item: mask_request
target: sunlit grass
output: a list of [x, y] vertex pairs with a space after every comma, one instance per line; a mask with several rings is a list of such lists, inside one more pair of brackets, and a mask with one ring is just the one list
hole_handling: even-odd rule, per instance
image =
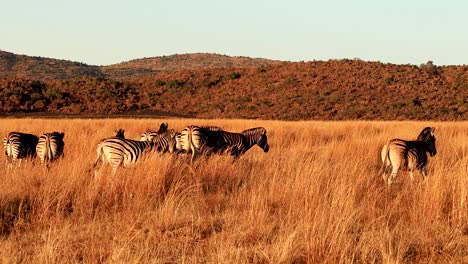
[[[462, 263], [468, 261], [468, 174], [468, 122], [291, 122], [247, 120], [72, 119], [2, 119], [0, 131], [3, 135], [12, 130], [38, 134], [55, 130], [65, 132], [65, 157], [52, 165], [46, 173], [38, 163], [27, 162], [12, 172], [1, 164], [0, 171], [2, 177], [0, 193], [1, 234], [0, 253], [2, 262], [62, 263], [67, 262], [135, 262], [296, 263], [379, 262]], [[233, 132], [259, 126], [266, 127], [271, 150], [266, 154], [256, 146], [235, 163], [228, 156], [216, 156], [198, 161], [189, 167], [188, 157], [154, 156], [130, 169], [120, 169], [113, 178], [108, 167], [95, 179], [92, 165], [96, 156], [96, 145], [102, 138], [113, 135], [116, 128], [125, 128], [127, 138], [137, 139], [147, 128], [158, 129], [160, 122], [168, 122], [170, 128], [180, 130], [188, 124], [217, 125]], [[428, 180], [423, 183], [421, 174], [415, 172], [415, 181], [411, 182], [407, 173], [401, 172], [389, 190], [381, 178], [380, 148], [388, 139], [396, 137], [414, 139], [425, 126], [436, 126], [438, 155], [430, 159]]]

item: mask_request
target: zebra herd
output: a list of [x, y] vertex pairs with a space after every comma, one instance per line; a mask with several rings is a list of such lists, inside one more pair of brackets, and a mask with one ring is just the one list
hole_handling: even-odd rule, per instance
[[191, 153], [191, 163], [200, 155], [223, 154], [230, 154], [235, 160], [256, 144], [266, 152], [270, 151], [267, 139], [266, 129], [262, 127], [252, 128], [239, 133], [228, 132], [219, 127], [211, 126], [198, 126], [192, 125], [188, 126], [180, 133], [173, 130], [168, 130], [168, 123], [162, 123], [158, 131], [149, 130], [143, 133], [139, 141], [125, 138], [123, 131], [118, 131], [116, 136], [104, 139], [99, 142], [97, 149], [97, 157], [94, 163], [95, 172], [97, 173], [103, 164], [109, 164], [112, 168], [113, 174], [121, 166], [126, 167], [135, 163], [144, 157], [150, 152], [155, 152], [164, 153], [168, 152], [176, 154], [185, 153]]
[[[103, 139], [97, 145], [97, 156], [94, 165], [96, 175], [103, 164], [110, 164], [113, 175], [120, 166], [127, 167], [133, 164], [154, 152], [179, 154], [184, 153], [191, 154], [191, 163], [200, 155], [227, 154], [232, 156], [234, 160], [238, 158], [255, 145], [259, 146], [264, 152], [269, 152], [269, 147], [266, 128], [261, 127], [251, 128], [239, 133], [228, 132], [219, 127], [213, 126], [199, 126], [191, 125], [184, 128], [180, 133], [168, 128], [168, 123], [161, 123], [159, 130], [148, 130], [142, 134], [140, 140], [125, 139], [125, 131], [121, 129], [115, 131], [115, 136]], [[412, 181], [415, 168], [420, 171], [424, 179], [427, 177], [428, 153], [431, 157], [437, 155], [435, 140], [435, 127], [425, 127], [415, 140], [390, 139], [383, 147], [381, 152], [383, 179], [390, 186], [400, 169], [409, 170]], [[38, 156], [42, 165], [48, 168], [51, 162], [63, 156], [64, 150], [64, 133], [57, 132], [45, 133], [40, 136], [19, 132], [10, 132], [3, 140], [7, 164], [11, 165], [20, 163], [22, 159], [31, 158]]]
[[19, 132], [10, 132], [3, 140], [6, 158], [9, 165], [10, 166], [17, 163], [21, 163], [22, 159], [30, 158], [39, 157], [41, 164], [47, 167], [49, 166], [51, 161], [55, 160], [62, 156], [63, 156], [64, 144], [63, 137], [64, 139], [64, 133], [55, 132], [49, 133], [45, 133], [38, 137], [36, 135]]

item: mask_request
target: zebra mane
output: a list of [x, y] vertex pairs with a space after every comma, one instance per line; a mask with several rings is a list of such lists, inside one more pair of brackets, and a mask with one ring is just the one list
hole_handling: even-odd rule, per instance
[[242, 132], [241, 133], [241, 134], [246, 135], [251, 135], [258, 134], [265, 135], [266, 133], [266, 129], [263, 127], [255, 127], [257, 128], [253, 128], [245, 130]]
[[422, 141], [427, 142], [436, 137], [434, 135], [435, 128], [433, 127], [425, 127], [418, 136], [417, 140], [418, 140]]
[[215, 126], [201, 126], [200, 128], [204, 129], [211, 132], [224, 131], [222, 128]]

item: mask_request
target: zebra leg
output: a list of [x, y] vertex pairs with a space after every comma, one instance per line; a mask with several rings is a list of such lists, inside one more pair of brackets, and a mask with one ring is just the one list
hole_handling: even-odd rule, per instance
[[397, 165], [393, 165], [392, 171], [390, 177], [389, 176], [387, 184], [390, 186], [392, 182], [396, 177], [398, 173], [399, 169], [399, 164]]
[[423, 180], [426, 180], [427, 176], [427, 167], [425, 166], [424, 165], [421, 169], [421, 173], [423, 177]]
[[410, 170], [409, 175], [410, 173], [410, 179], [413, 183], [414, 179], [414, 175], [413, 170]]
[[385, 163], [383, 166], [383, 172], [382, 177], [385, 183], [388, 183], [388, 165], [387, 167]]

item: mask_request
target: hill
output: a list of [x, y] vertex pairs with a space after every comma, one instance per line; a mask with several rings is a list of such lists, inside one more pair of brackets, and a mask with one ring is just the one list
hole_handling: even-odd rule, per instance
[[269, 59], [241, 57], [233, 57], [224, 55], [203, 53], [196, 53], [192, 54], [185, 54], [137, 59], [126, 62], [101, 67], [102, 72], [107, 76], [114, 79], [123, 79], [131, 77], [138, 77], [155, 74], [163, 72], [171, 72], [183, 70], [198, 69], [238, 68], [255, 67], [270, 65], [274, 65], [282, 63], [281, 61], [267, 60]]
[[71, 61], [23, 55], [18, 55], [13, 53], [2, 51], [0, 49], [0, 78], [20, 78], [41, 80], [58, 79], [64, 79], [88, 77], [104, 77], [104, 76], [99, 67]]
[[106, 78], [83, 78], [79, 80], [47, 80], [37, 81], [15, 78], [5, 78], [0, 81], [0, 96], [5, 99], [0, 102], [0, 111], [7, 114], [30, 113], [92, 115], [124, 114], [147, 115], [157, 115], [212, 118], [246, 118], [296, 120], [341, 120], [354, 119], [377, 120], [468, 120], [468, 66], [447, 66], [439, 67], [430, 63], [421, 66], [386, 64], [378, 62], [367, 62], [359, 60], [331, 60], [308, 62], [286, 62], [262, 66], [223, 68], [197, 68], [173, 71], [162, 71], [157, 74], [115, 80]]
[[102, 77], [112, 79], [123, 79], [135, 77], [139, 77], [156, 74], [162, 72], [171, 72], [180, 70], [195, 69], [236, 68], [255, 67], [278, 64], [283, 62], [258, 58], [238, 57], [232, 57], [224, 55], [201, 53], [176, 55], [156, 57], [137, 59], [126, 62], [104, 66], [100, 66], [88, 65], [83, 63], [49, 58], [20, 55], [0, 50], [0, 78], [11, 78], [16, 77], [25, 79], [40, 80], [56, 80], [75, 79], [91, 77]]

